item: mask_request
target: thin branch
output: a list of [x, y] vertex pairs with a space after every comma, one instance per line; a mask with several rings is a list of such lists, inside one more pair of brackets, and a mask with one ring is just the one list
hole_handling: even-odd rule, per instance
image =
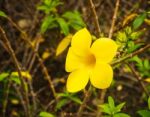
[[141, 48], [138, 50], [134, 52], [123, 57], [111, 63], [112, 67], [113, 66], [122, 62], [133, 57], [134, 56], [144, 52], [145, 51], [150, 48], [150, 44], [147, 44], [147, 45], [142, 48]]
[[94, 16], [95, 22], [94, 21], [97, 31], [97, 35], [100, 36], [101, 31], [98, 18], [95, 8], [95, 6], [92, 0], [88, 0], [90, 1], [90, 5]]
[[[103, 104], [104, 102], [105, 97], [107, 90], [108, 89], [103, 89], [102, 91], [101, 89], [100, 98], [100, 103], [98, 104]], [[102, 116], [102, 112], [99, 106], [97, 108], [97, 112], [96, 117], [101, 117]]]
[[120, 1], [121, 0], [116, 0], [115, 11], [114, 12], [112, 21], [110, 30], [109, 34], [109, 38], [112, 38], [113, 33], [116, 20], [119, 7]]
[[91, 90], [92, 86], [89, 86], [89, 88], [86, 92], [85, 90], [85, 94], [84, 92], [85, 96], [81, 105], [79, 108], [78, 112], [77, 113], [77, 117], [81, 117], [82, 115], [82, 113], [84, 109], [85, 106], [86, 108], [86, 104], [88, 100], [91, 95]]
[[145, 84], [142, 82], [142, 79], [138, 73], [136, 71], [133, 66], [127, 63], [126, 63], [131, 70], [134, 76], [136, 77], [140, 84], [143, 89], [143, 90], [148, 97], [149, 95], [148, 89], [147, 91]]
[[49, 75], [48, 70], [44, 64], [44, 63], [38, 52], [34, 47], [30, 41], [28, 40], [26, 32], [25, 34], [24, 32], [22, 37], [24, 41], [26, 41], [31, 48], [34, 53], [36, 56], [42, 68], [43, 72], [44, 73], [47, 80], [52, 91], [54, 97], [57, 101], [57, 96], [54, 86], [52, 82], [51, 76]]
[[3, 117], [5, 117], [7, 105], [8, 103], [9, 89], [10, 89], [11, 83], [10, 79], [8, 79], [8, 84], [6, 84], [6, 87], [4, 95], [3, 103], [2, 114], [3, 112]]
[[26, 113], [28, 117], [30, 117], [29, 104], [28, 94], [25, 88], [25, 82], [22, 76], [21, 72], [22, 70], [16, 57], [13, 49], [12, 48], [10, 43], [7, 37], [5, 32], [1, 26], [0, 27], [0, 32], [2, 33], [2, 37], [4, 38], [2, 38], [6, 47], [7, 47], [7, 50], [11, 56], [14, 64], [15, 64], [17, 70], [21, 83], [21, 85], [23, 92], [22, 92], [25, 97], [26, 105], [27, 105], [26, 108], [25, 113]]
[[[116, 20], [119, 7], [120, 0], [118, 0], [116, 1], [115, 10], [113, 16], [113, 17], [110, 30], [109, 33], [109, 38], [112, 38], [114, 28]], [[100, 104], [103, 104], [104, 103], [104, 99], [107, 91], [107, 89], [105, 89], [101, 91], [100, 96]], [[95, 116], [100, 117], [102, 116], [102, 113], [100, 109], [99, 108], [98, 106], [97, 108], [97, 115]]]
[[40, 56], [39, 55], [38, 51], [35, 51], [37, 50], [33, 47], [32, 43], [28, 40], [28, 35], [18, 27], [16, 23], [10, 18], [9, 17], [7, 18], [10, 22], [16, 29], [20, 31], [22, 39], [26, 42], [27, 42], [28, 46], [29, 45], [36, 56], [42, 68], [44, 75], [45, 73], [45, 78], [46, 78], [52, 91], [54, 98], [57, 99], [56, 96], [56, 92], [53, 84], [52, 81], [50, 74], [49, 75], [48, 70], [44, 64], [44, 63]]

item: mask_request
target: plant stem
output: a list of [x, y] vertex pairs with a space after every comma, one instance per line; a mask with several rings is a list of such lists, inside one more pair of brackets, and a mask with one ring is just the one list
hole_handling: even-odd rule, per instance
[[45, 78], [46, 78], [49, 84], [50, 88], [52, 91], [54, 97], [57, 101], [57, 96], [55, 95], [57, 95], [53, 84], [52, 81], [50, 74], [49, 75], [48, 70], [44, 64], [44, 63], [40, 56], [39, 55], [38, 51], [35, 49], [30, 41], [29, 39], [28, 41], [28, 36], [25, 32], [20, 29], [20, 27], [18, 27], [16, 23], [10, 18], [9, 17], [7, 18], [10, 22], [16, 29], [20, 31], [22, 39], [26, 42], [27, 42], [27, 43], [30, 47], [36, 56], [39, 62], [41, 67], [42, 67], [43, 73], [45, 74]]
[[22, 76], [21, 72], [22, 70], [18, 61], [15, 55], [14, 50], [13, 50], [9, 41], [7, 37], [5, 32], [1, 26], [0, 27], [0, 32], [2, 33], [2, 37], [4, 38], [2, 38], [4, 43], [7, 48], [7, 50], [11, 56], [14, 64], [16, 66], [17, 72], [18, 72], [21, 83], [21, 85], [23, 92], [22, 92], [25, 98], [26, 104], [27, 105], [26, 108], [25, 113], [26, 113], [28, 117], [30, 117], [29, 104], [28, 93], [25, 88], [25, 82]]
[[82, 115], [83, 110], [86, 105], [86, 104], [88, 100], [91, 95], [91, 90], [92, 86], [89, 86], [89, 88], [86, 92], [85, 90], [85, 96], [81, 105], [79, 108], [78, 112], [77, 113], [77, 117], [81, 117]]
[[122, 62], [133, 57], [134, 56], [139, 54], [145, 51], [150, 48], [150, 44], [147, 44], [147, 45], [142, 48], [141, 48], [138, 50], [134, 52], [123, 57], [111, 63], [112, 67], [113, 66]]
[[116, 0], [115, 10], [114, 13], [112, 21], [110, 30], [109, 34], [109, 38], [112, 38], [113, 33], [116, 20], [119, 7], [120, 1], [121, 0]]
[[131, 70], [134, 76], [136, 77], [140, 84], [143, 89], [143, 90], [148, 97], [149, 95], [148, 89], [147, 91], [145, 84], [142, 82], [142, 79], [138, 73], [136, 71], [133, 66], [127, 63], [126, 63]]
[[92, 11], [94, 16], [95, 24], [97, 31], [97, 35], [100, 36], [101, 32], [101, 31], [98, 18], [95, 8], [95, 6], [92, 0], [89, 0]]

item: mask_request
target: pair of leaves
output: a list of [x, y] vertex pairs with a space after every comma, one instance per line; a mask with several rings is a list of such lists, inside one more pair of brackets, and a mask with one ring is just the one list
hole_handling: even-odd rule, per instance
[[84, 27], [85, 27], [85, 23], [83, 21], [81, 16], [79, 12], [75, 11], [71, 12], [70, 11], [66, 12], [61, 16], [66, 19], [69, 26], [76, 30], [78, 30]]
[[108, 115], [104, 115], [110, 117], [110, 116], [113, 117], [111, 116], [116, 117], [131, 117], [127, 114], [123, 113], [121, 113], [121, 110], [125, 104], [126, 103], [122, 103], [116, 106], [115, 107], [115, 103], [112, 97], [109, 96], [108, 99], [108, 103], [106, 103], [102, 105], [99, 106], [103, 109], [102, 112], [103, 112]]
[[69, 34], [69, 29], [68, 25], [64, 19], [62, 18], [57, 18], [51, 15], [49, 15], [45, 17], [42, 23], [41, 28], [41, 33], [44, 33], [49, 29], [57, 28], [59, 25], [61, 29], [64, 34], [67, 35]]
[[56, 110], [58, 110], [62, 108], [64, 106], [70, 102], [70, 100], [78, 104], [82, 104], [82, 102], [76, 95], [68, 93], [69, 92], [65, 92], [63, 93], [59, 93], [57, 96], [61, 98], [57, 104], [56, 106]]
[[59, 16], [59, 15], [55, 13], [56, 14], [50, 14], [46, 16], [42, 22], [41, 28], [41, 32], [44, 33], [49, 29], [51, 29], [55, 28], [60, 27], [62, 33], [66, 35], [66, 37], [69, 33], [69, 31], [70, 27], [71, 27], [76, 30], [78, 30], [84, 27], [85, 27], [85, 25], [80, 14], [78, 13], [80, 12], [74, 11], [72, 12], [70, 11], [65, 13], [61, 16]]
[[50, 14], [52, 12], [56, 12], [56, 7], [62, 4], [63, 3], [59, 1], [61, 0], [43, 0], [42, 5], [38, 6], [37, 9], [43, 11], [44, 11], [45, 14]]

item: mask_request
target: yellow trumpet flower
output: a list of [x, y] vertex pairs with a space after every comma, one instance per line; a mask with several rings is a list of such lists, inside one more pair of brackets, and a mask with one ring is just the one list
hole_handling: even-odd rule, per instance
[[72, 37], [71, 46], [68, 51], [68, 53], [66, 59], [66, 63], [65, 68], [67, 72], [71, 72], [67, 80], [67, 86], [66, 84], [67, 91], [72, 92], [77, 92], [83, 89], [84, 89], [90, 79], [91, 84], [95, 87], [100, 89], [104, 89], [109, 87], [112, 81], [113, 77], [113, 72], [112, 68], [109, 64], [112, 60], [115, 55], [116, 55], [117, 49], [117, 44], [112, 39], [106, 38], [101, 38], [97, 39], [91, 46], [92, 40], [91, 35], [87, 29], [85, 28], [84, 28], [80, 30]]

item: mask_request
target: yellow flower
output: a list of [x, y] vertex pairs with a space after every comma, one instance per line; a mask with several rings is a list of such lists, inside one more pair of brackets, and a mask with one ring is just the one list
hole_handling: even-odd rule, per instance
[[87, 29], [85, 28], [84, 28], [80, 30], [73, 36], [71, 43], [71, 47], [69, 49], [66, 60], [66, 70], [67, 72], [71, 72], [67, 80], [67, 90], [70, 92], [76, 92], [81, 90], [84, 89], [90, 79], [91, 84], [95, 87], [100, 89], [104, 89], [109, 87], [112, 81], [113, 77], [113, 72], [112, 68], [109, 64], [112, 60], [115, 55], [116, 55], [117, 49], [117, 44], [112, 40], [108, 38], [101, 38], [97, 39], [91, 46], [92, 40], [91, 35]]

